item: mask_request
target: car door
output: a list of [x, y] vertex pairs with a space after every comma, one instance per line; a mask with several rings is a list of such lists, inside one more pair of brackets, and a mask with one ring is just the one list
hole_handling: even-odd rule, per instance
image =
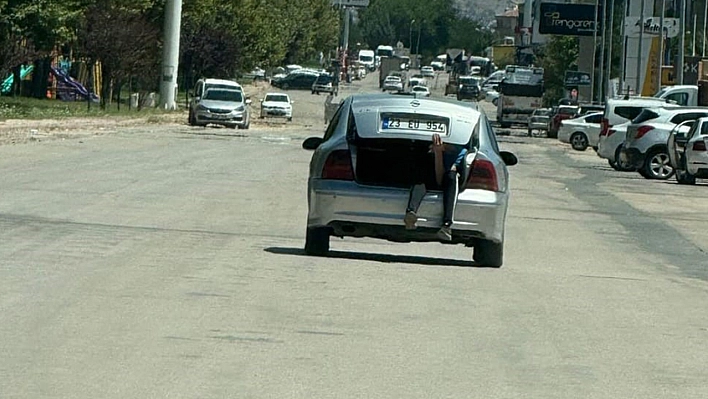
[[708, 169], [708, 154], [707, 150], [708, 144], [708, 121], [702, 121], [695, 129], [691, 129], [691, 133], [685, 146], [686, 167], [689, 173], [695, 175], [699, 169]]
[[682, 160], [685, 152], [685, 148], [688, 137], [692, 135], [694, 130], [698, 128], [695, 121], [689, 120], [690, 121], [685, 121], [675, 126], [669, 134], [669, 137], [667, 141], [667, 148], [669, 155], [671, 164], [674, 168], [683, 169]]
[[599, 141], [599, 136], [601, 128], [601, 121], [604, 114], [594, 114], [596, 115], [591, 115], [584, 118], [586, 125], [584, 128], [587, 138], [588, 136], [589, 146], [593, 147], [597, 146]]

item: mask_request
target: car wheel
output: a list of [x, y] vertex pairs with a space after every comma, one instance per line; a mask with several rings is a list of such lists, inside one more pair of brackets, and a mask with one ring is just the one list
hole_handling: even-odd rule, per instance
[[289, 117], [286, 119], [290, 122], [292, 122], [293, 118], [291, 117]]
[[527, 134], [528, 137], [532, 137], [533, 133], [532, 129], [528, 129]]
[[330, 238], [330, 232], [328, 228], [324, 227], [320, 227], [316, 228], [308, 228], [306, 232], [305, 252], [307, 255], [318, 256], [325, 256], [329, 252]]
[[477, 239], [474, 245], [473, 256], [473, 260], [481, 266], [498, 268], [502, 266], [503, 260], [503, 243], [496, 243], [489, 240]]
[[496, 98], [492, 100], [492, 104], [495, 106], [499, 105], [498, 104], [498, 98]]
[[666, 180], [672, 177], [674, 173], [674, 170], [670, 163], [670, 159], [668, 153], [664, 150], [657, 149], [650, 151], [645, 160], [643, 167], [643, 172], [651, 179], [662, 180]]
[[[620, 156], [622, 147], [621, 145], [616, 149], [615, 154], [615, 165], [612, 167], [616, 169], [616, 170], [626, 172], [635, 171], [635, 168], [630, 165], [629, 163], [625, 162], [622, 161]], [[642, 174], [641, 171], [640, 174]]]
[[695, 185], [696, 183], [696, 177], [685, 171], [680, 170], [676, 170], [675, 176], [678, 183], [678, 184], [685, 185]]
[[500, 123], [500, 127], [503, 128], [510, 128], [511, 126], [511, 124], [509, 123]]
[[613, 168], [613, 169], [617, 171], [621, 171], [621, 170], [616, 162], [609, 160], [608, 161], [609, 166]]
[[579, 151], [585, 151], [589, 144], [588, 139], [584, 133], [580, 132], [576, 132], [571, 135], [570, 140], [569, 140], [573, 149]]

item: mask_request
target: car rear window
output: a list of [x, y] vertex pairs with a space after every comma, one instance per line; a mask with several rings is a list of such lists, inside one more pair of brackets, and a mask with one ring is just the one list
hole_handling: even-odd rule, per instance
[[588, 123], [598, 124], [601, 123], [601, 120], [603, 116], [603, 114], [594, 114], [596, 115], [591, 115], [585, 118], [585, 122]]
[[634, 120], [642, 111], [645, 107], [635, 106], [621, 106], [615, 108], [614, 113], [619, 116], [628, 120]]
[[637, 117], [632, 120], [632, 124], [637, 124], [641, 123], [658, 118], [659, 114], [657, 112], [647, 109], [643, 109]]
[[679, 124], [685, 121], [694, 120], [696, 120], [702, 117], [707, 116], [708, 116], [706, 113], [696, 112], [687, 112], [685, 113], [680, 113], [675, 116], [671, 119], [671, 122], [675, 124]]

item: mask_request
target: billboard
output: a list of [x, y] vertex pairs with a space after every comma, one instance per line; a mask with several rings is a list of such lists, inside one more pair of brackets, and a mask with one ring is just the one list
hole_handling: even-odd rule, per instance
[[[660, 18], [652, 17], [645, 18], [643, 24], [640, 21], [640, 17], [636, 16], [626, 16], [624, 25], [625, 31], [625, 36], [636, 38], [640, 36], [641, 29], [640, 25], [643, 25], [643, 30], [642, 35], [651, 37], [656, 36], [660, 36], [661, 26]], [[678, 36], [680, 32], [679, 19], [677, 18], [664, 18], [663, 27], [664, 33], [664, 37], [672, 38]]]
[[596, 29], [595, 21], [597, 17], [597, 25], [601, 30], [602, 8], [591, 4], [542, 3], [540, 3], [539, 33], [544, 34], [548, 34], [572, 36], [594, 36]]
[[565, 87], [567, 88], [581, 86], [590, 86], [592, 83], [591, 74], [586, 72], [574, 71], [565, 71]]

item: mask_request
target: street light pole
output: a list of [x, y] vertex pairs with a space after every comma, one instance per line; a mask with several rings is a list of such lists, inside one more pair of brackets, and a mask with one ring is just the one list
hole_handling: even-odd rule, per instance
[[605, 85], [604, 84], [604, 71], [605, 49], [605, 42], [607, 37], [606, 32], [607, 1], [608, 0], [603, 0], [602, 26], [602, 39], [600, 53], [600, 62], [599, 77], [598, 88], [599, 102], [601, 105], [604, 101], [603, 89]]
[[640, 29], [636, 65], [636, 76], [635, 91], [635, 95], [641, 95], [641, 80], [643, 43], [644, 35], [644, 24], [645, 8], [646, 0], [641, 0], [640, 16], [639, 25]]
[[612, 72], [612, 64], [613, 40], [614, 36], [613, 32], [614, 28], [614, 0], [610, 0], [610, 5], [609, 10], [610, 20], [608, 34], [607, 66], [606, 75], [607, 84], [605, 86], [605, 90], [606, 95], [610, 95], [610, 87], [609, 83], [612, 78], [611, 74]]
[[409, 49], [411, 49], [411, 51], [413, 47], [412, 38], [412, 32], [413, 24], [417, 21], [414, 19], [412, 19], [410, 23], [409, 30], [409, 40], [408, 45], [409, 43]]
[[594, 12], [595, 16], [594, 21], [593, 46], [592, 51], [592, 63], [591, 86], [590, 101], [591, 103], [595, 101], [595, 96], [594, 98], [596, 80], [595, 78], [596, 66], [597, 34], [598, 20], [599, 0], [596, 0]]
[[678, 59], [677, 64], [675, 70], [677, 82], [676, 83], [680, 85], [683, 84], [683, 74], [685, 51], [685, 40], [686, 20], [685, 22], [687, 4], [685, 0], [681, 0], [680, 17], [680, 27], [679, 40]]
[[421, 24], [418, 24], [418, 35], [416, 43], [416, 51], [415, 53], [417, 57], [419, 54], [419, 48], [421, 32]]
[[179, 58], [180, 34], [181, 16], [182, 0], [167, 0], [165, 5], [164, 38], [164, 42], [162, 66], [162, 70], [160, 82], [160, 105], [163, 109], [170, 110], [175, 110], [177, 106], [175, 100], [177, 81]]

